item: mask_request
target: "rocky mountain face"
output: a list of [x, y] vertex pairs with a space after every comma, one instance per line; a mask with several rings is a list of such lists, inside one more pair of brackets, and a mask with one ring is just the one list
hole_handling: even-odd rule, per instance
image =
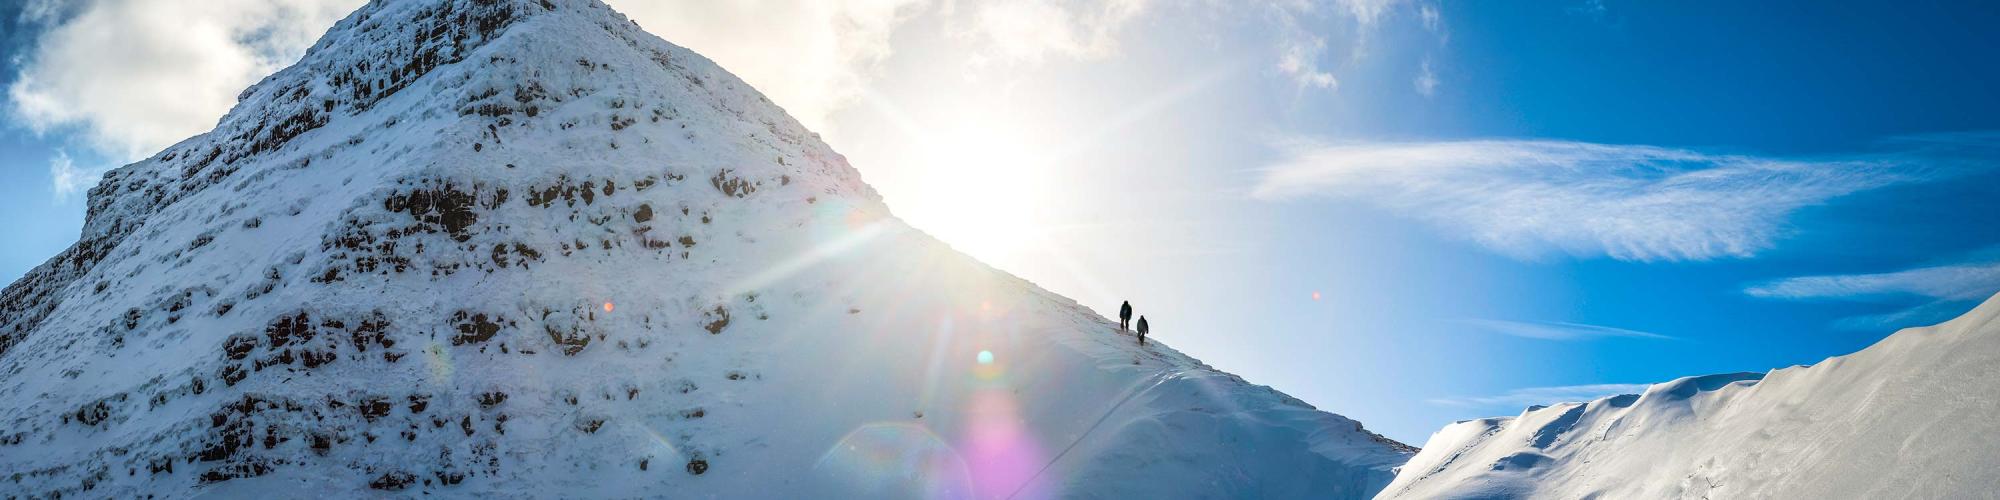
[[701, 56], [658, 39], [595, 0], [411, 0], [372, 2], [335, 26], [301, 61], [248, 89], [216, 128], [107, 175], [90, 193], [88, 221], [77, 244], [0, 292], [0, 491], [11, 497], [365, 496], [632, 497], [1368, 497], [1416, 450], [1365, 431], [1360, 424], [1211, 368], [1155, 342], [1143, 347], [1086, 308], [969, 259], [895, 219], [847, 161], [750, 87]]
[[1515, 417], [1462, 421], [1438, 431], [1379, 498], [1981, 498], [2000, 490], [2000, 447], [1992, 446], [2000, 428], [2000, 332], [2000, 296], [1958, 318], [1936, 326], [1903, 330], [1864, 350], [1806, 367], [1790, 367], [1765, 374], [1745, 373], [1690, 377], [1652, 386], [1642, 394], [1532, 408]]

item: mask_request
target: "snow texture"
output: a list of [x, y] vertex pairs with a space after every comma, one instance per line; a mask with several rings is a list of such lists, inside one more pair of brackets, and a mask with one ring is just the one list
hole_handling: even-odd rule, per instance
[[249, 88], [216, 128], [107, 175], [90, 193], [88, 219], [78, 243], [0, 292], [0, 492], [8, 497], [367, 497], [436, 494], [456, 497], [1359, 498], [1374, 494], [1415, 450], [1270, 389], [1215, 370], [1156, 342], [1143, 347], [1088, 309], [972, 260], [896, 220], [844, 159], [764, 97], [704, 57], [657, 39], [595, 0], [413, 0], [372, 2], [336, 25], [296, 64]]
[[1689, 377], [1651, 386], [1642, 394], [1530, 408], [1519, 416], [1457, 422], [1435, 433], [1379, 498], [1993, 498], [2000, 485], [2000, 448], [1994, 441], [2000, 427], [2000, 297], [1995, 297], [1963, 316], [1936, 326], [1903, 330], [1866, 349], [1807, 367], [1789, 367], [1765, 374], [1743, 373]]

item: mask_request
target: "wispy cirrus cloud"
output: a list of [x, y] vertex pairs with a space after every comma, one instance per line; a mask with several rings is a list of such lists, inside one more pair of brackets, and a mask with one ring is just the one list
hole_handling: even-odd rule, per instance
[[1486, 319], [1461, 319], [1452, 322], [1483, 331], [1517, 337], [1546, 340], [1567, 341], [1590, 340], [1608, 338], [1630, 338], [1660, 340], [1675, 340], [1675, 337], [1654, 333], [1604, 326], [1564, 322], [1528, 322]]
[[1893, 272], [1805, 276], [1785, 278], [1750, 284], [1744, 288], [1744, 293], [1753, 297], [1784, 300], [1833, 300], [1871, 302], [1906, 302], [1913, 298], [1922, 300], [1918, 305], [1886, 313], [1854, 316], [1840, 319], [1833, 323], [1836, 327], [1853, 330], [1887, 329], [1937, 323], [1962, 313], [1972, 304], [2000, 293], [2000, 260], [1977, 260], [1952, 264], [1914, 268]]
[[1958, 171], [1963, 159], [1948, 156], [1962, 141], [1988, 141], [1988, 136], [1974, 135], [1896, 142], [1902, 151], [1828, 158], [1790, 158], [1710, 153], [1688, 149], [1548, 140], [1478, 140], [1387, 143], [1330, 143], [1298, 138], [1278, 141], [1284, 158], [1261, 171], [1252, 195], [1270, 201], [1313, 197], [1360, 201], [1431, 225], [1507, 256], [1529, 260], [1557, 254], [1635, 261], [1692, 261], [1750, 257], [1771, 247], [1788, 230], [1788, 219], [1798, 210], [1856, 192], [1946, 177]]
[[1586, 402], [1609, 396], [1643, 393], [1651, 384], [1589, 384], [1583, 385], [1536, 387], [1514, 389], [1498, 395], [1469, 397], [1436, 398], [1428, 400], [1433, 404], [1464, 407], [1525, 407], [1533, 405], [1547, 405], [1565, 402]]
[[[1341, 77], [1336, 71], [1367, 56], [1377, 31], [1388, 24], [1389, 19], [1407, 16], [1432, 35], [1436, 45], [1444, 45], [1449, 38], [1442, 26], [1440, 7], [1434, 4], [1402, 0], [1272, 0], [1265, 2], [1237, 2], [1244, 5], [1267, 4], [1276, 23], [1272, 30], [1276, 37], [1277, 60], [1276, 69], [1301, 90], [1333, 91], [1339, 87]], [[1334, 36], [1323, 28], [1334, 23], [1344, 28], [1344, 36]], [[1329, 55], [1329, 47], [1347, 47], [1345, 56]], [[1429, 87], [1436, 87], [1435, 76], [1431, 75]]]
[[1838, 329], [1854, 331], [1888, 331], [1908, 327], [1937, 324], [1963, 314], [1971, 308], [1976, 302], [1946, 300], [1930, 302], [1881, 314], [1869, 314], [1845, 317], [1833, 321], [1832, 326]]
[[1412, 85], [1417, 93], [1425, 97], [1434, 97], [1439, 81], [1432, 68], [1431, 60], [1425, 59], [1421, 64], [1419, 72], [1412, 80]]
[[1745, 293], [1755, 297], [1781, 299], [1835, 299], [1862, 300], [1887, 296], [1916, 296], [1948, 300], [1974, 300], [1987, 298], [2000, 290], [2000, 262], [1985, 262], [1914, 268], [1896, 272], [1792, 277], [1754, 284], [1745, 288]]

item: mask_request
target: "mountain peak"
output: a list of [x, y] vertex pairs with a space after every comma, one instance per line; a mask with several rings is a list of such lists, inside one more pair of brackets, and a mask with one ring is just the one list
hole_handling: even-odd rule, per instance
[[[670, 161], [690, 149], [729, 149], [746, 140], [765, 150], [762, 158], [696, 165], [703, 171], [673, 173], [754, 189], [757, 184], [810, 178], [821, 182], [814, 198], [843, 197], [870, 213], [886, 215], [878, 197], [840, 155], [755, 90], [704, 57], [651, 36], [598, 0], [394, 0], [371, 2], [339, 22], [295, 64], [246, 89], [214, 130], [180, 142], [147, 159], [110, 172], [90, 191], [86, 223], [79, 242], [0, 294], [0, 339], [0, 354], [13, 345], [54, 306], [44, 299], [82, 274], [153, 214], [228, 179], [271, 175], [250, 170], [305, 168], [345, 147], [359, 146], [376, 128], [439, 142], [402, 145], [408, 151], [427, 149], [443, 157], [429, 163], [391, 162], [401, 167], [499, 164], [511, 169], [524, 162], [507, 162], [506, 140], [562, 132], [572, 137], [559, 146], [564, 149], [626, 148], [631, 157]], [[647, 124], [681, 129], [662, 141], [615, 132]]]
[[[498, 146], [510, 126], [541, 134], [551, 125], [542, 115], [586, 100], [629, 111], [600, 117], [618, 129], [645, 120], [655, 123], [679, 119], [681, 114], [720, 114], [759, 127], [753, 138], [775, 149], [813, 149], [839, 167], [842, 187], [872, 202], [876, 197], [826, 145], [754, 89], [700, 55], [657, 39], [597, 0], [377, 0], [339, 22], [295, 64], [242, 91], [238, 105], [221, 119], [216, 130], [170, 147], [155, 157], [113, 174], [112, 179], [145, 174], [147, 163], [174, 164], [181, 180], [228, 176], [244, 158], [267, 153], [297, 153], [293, 140], [339, 121], [382, 119], [385, 128], [412, 117], [460, 116], [458, 122], [487, 128], [487, 138], [473, 138], [468, 147]], [[119, 183], [106, 181], [93, 193], [92, 214], [113, 203]], [[374, 112], [382, 102], [399, 100], [404, 102], [387, 112]], [[562, 131], [583, 124], [570, 120], [551, 124]], [[200, 186], [180, 185], [176, 191], [193, 191]]]
[[749, 86], [703, 57], [658, 39], [594, 0], [373, 2], [337, 25], [296, 64], [256, 84], [214, 129], [109, 174], [92, 192], [90, 217], [79, 243], [0, 293], [0, 467], [15, 472], [7, 489], [41, 495], [289, 496], [304, 487], [341, 497], [407, 493], [540, 496], [870, 496], [1042, 497], [1112, 493], [1361, 498], [1381, 488], [1413, 450], [1363, 430], [1360, 424], [1211, 368], [1156, 342], [1144, 345], [1084, 307], [972, 260], [894, 219], [846, 160]]

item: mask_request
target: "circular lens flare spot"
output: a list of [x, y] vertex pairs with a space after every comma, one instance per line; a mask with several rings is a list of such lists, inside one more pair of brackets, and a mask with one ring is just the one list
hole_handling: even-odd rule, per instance
[[1315, 291], [1311, 293], [1312, 300], [1317, 301], [1321, 300], [1321, 295], [1319, 291]]
[[614, 304], [609, 301], [605, 301], [602, 306], [603, 310], [608, 313], [612, 312], [614, 309]]
[[1048, 457], [1041, 450], [1038, 439], [1026, 425], [1011, 391], [1001, 388], [977, 390], [963, 412], [967, 419], [966, 433], [957, 448], [969, 464], [977, 498], [1051, 498], [1055, 497], [1037, 477], [1041, 466], [1047, 463]]
[[982, 365], [990, 365], [994, 360], [994, 356], [990, 350], [981, 350], [976, 357], [978, 363]]

